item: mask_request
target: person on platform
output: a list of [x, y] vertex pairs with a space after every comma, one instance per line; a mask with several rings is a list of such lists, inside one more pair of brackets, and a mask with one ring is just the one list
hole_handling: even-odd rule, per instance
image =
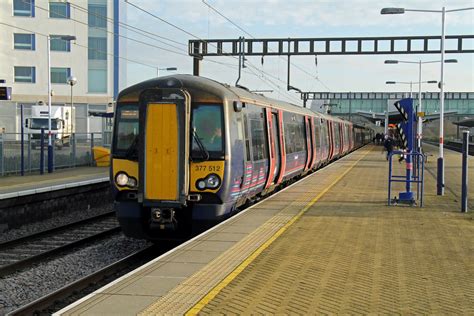
[[384, 145], [384, 149], [387, 151], [386, 160], [388, 160], [392, 151], [393, 151], [394, 147], [394, 142], [392, 138], [391, 138], [387, 135], [385, 135], [385, 139], [383, 145]]

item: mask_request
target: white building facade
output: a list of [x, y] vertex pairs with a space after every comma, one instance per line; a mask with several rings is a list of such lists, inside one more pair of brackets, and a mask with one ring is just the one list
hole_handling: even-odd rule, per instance
[[[119, 29], [118, 22], [125, 19], [124, 6], [119, 4], [118, 0], [1, 0], [0, 6], [0, 79], [7, 81], [4, 85], [12, 87], [12, 101], [0, 101], [0, 132], [9, 133], [20, 133], [19, 104], [25, 104], [25, 119], [29, 114], [29, 107], [41, 101], [46, 105], [48, 101], [48, 40], [50, 44], [50, 66], [52, 97], [52, 105], [70, 106], [72, 101], [76, 110], [76, 133], [99, 133], [104, 127], [101, 118], [89, 116], [89, 111], [105, 112], [107, 107], [115, 99], [120, 87], [124, 85], [125, 77], [118, 74], [125, 74], [125, 63], [120, 62], [120, 56], [124, 49], [120, 47]], [[68, 83], [69, 76], [74, 76], [78, 81], [71, 87]], [[65, 40], [61, 38], [74, 36], [75, 40]]]

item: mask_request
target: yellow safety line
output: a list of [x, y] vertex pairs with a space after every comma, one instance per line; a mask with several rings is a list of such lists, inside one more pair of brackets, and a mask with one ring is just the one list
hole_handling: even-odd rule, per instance
[[225, 287], [231, 282], [251, 263], [282, 234], [296, 221], [312, 206], [347, 174], [356, 164], [368, 154], [372, 150], [368, 150], [365, 154], [356, 161], [345, 171], [340, 175], [334, 181], [307, 204], [303, 209], [281, 228], [271, 237], [257, 249], [226, 277], [209, 292], [184, 315], [196, 315]]

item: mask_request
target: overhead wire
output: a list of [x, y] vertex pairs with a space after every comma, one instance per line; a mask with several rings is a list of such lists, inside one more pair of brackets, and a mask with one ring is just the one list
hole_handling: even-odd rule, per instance
[[[107, 33], [115, 35], [141, 44], [155, 48], [161, 49], [172, 53], [187, 57], [189, 56], [188, 54], [177, 52], [155, 45], [132, 38], [119, 34], [110, 31], [106, 31]], [[178, 42], [162, 36], [147, 31], [130, 25], [129, 24], [121, 23], [123, 24], [142, 32], [146, 33], [162, 38], [166, 39], [187, 47], [187, 45]], [[92, 13], [87, 9], [78, 5], [73, 5], [78, 8], [83, 12], [105, 19], [106, 17], [110, 21], [111, 19], [99, 14]], [[215, 61], [213, 60], [206, 60], [212, 63], [219, 64], [225, 66], [233, 66], [233, 65]], [[79, 20], [68, 18], [71, 20], [89, 27], [89, 24]], [[49, 12], [49, 10], [45, 8], [35, 5], [38, 9]], [[102, 29], [101, 27], [91, 27], [93, 28]], [[61, 16], [66, 17], [64, 14]], [[112, 55], [109, 52], [108, 55]], [[138, 61], [134, 63], [139, 63]], [[142, 35], [144, 34], [139, 34]], [[166, 44], [169, 45], [171, 44]]]
[[[189, 56], [188, 54], [177, 52], [149, 43], [135, 39], [110, 31], [106, 30], [107, 33], [127, 39], [147, 46], [167, 51], [176, 54], [187, 57]], [[127, 25], [136, 29], [137, 30], [141, 31], [170, 40], [171, 39], [149, 32], [145, 30], [134, 27], [127, 24]], [[95, 14], [96, 13], [90, 13], [88, 9], [75, 5], [75, 6], [81, 8], [82, 12], [93, 14], [98, 17], [105, 18], [104, 16]], [[89, 27], [89, 24], [85, 22], [77, 20], [78, 19], [68, 18], [71, 20]], [[224, 63], [211, 60], [207, 60], [207, 61], [225, 66], [227, 65]], [[48, 12], [50, 11], [46, 8], [35, 5], [35, 7], [39, 9]], [[104, 28], [98, 27], [93, 27], [91, 28], [102, 29]], [[187, 45], [174, 41], [181, 45], [187, 46]], [[67, 17], [66, 15], [62, 14], [63, 17]], [[108, 55], [112, 55], [109, 52]], [[231, 64], [227, 64], [228, 67]], [[169, 45], [171, 44], [166, 44]]]
[[[131, 6], [144, 13], [149, 15], [166, 24], [175, 28], [196, 39], [206, 42], [208, 42], [194, 34], [178, 26], [159, 16], [144, 9], [138, 5], [134, 3], [129, 0], [124, 0], [125, 3]], [[238, 57], [234, 56], [225, 52], [226, 51], [222, 51], [223, 55], [234, 59], [238, 59]], [[252, 65], [257, 71], [261, 72], [261, 70]], [[217, 48], [217, 46], [211, 43], [211, 46]], [[288, 93], [288, 95], [290, 95], [291, 96], [292, 95]]]
[[[74, 45], [88, 49], [101, 53], [103, 53], [114, 57], [118, 57], [120, 59], [137, 64], [150, 67], [151, 68], [156, 69], [156, 65], [149, 64], [139, 61], [120, 56], [116, 56], [115, 54], [93, 48], [91, 48], [86, 45], [78, 44], [77, 42], [72, 44]], [[46, 37], [50, 36], [49, 35], [21, 27], [13, 25], [3, 22], [0, 21], [0, 24], [3, 25], [13, 28], [14, 28], [34, 34]]]
[[[203, 4], [207, 6], [230, 23], [243, 32], [248, 35], [253, 39], [256, 39], [253, 35], [248, 32], [218, 10], [204, 0], [201, 0]], [[330, 91], [332, 90], [322, 81], [317, 77], [319, 76], [315, 76], [304, 69], [297, 65], [292, 62], [289, 63], [304, 73], [321, 83], [324, 87]], [[282, 59], [285, 59], [281, 56], [278, 56]], [[290, 49], [288, 46], [288, 50]]]
[[[166, 48], [156, 45], [139, 40], [120, 34], [111, 31], [105, 30], [106, 33], [139, 43], [145, 45], [152, 47], [172, 53], [184, 56], [189, 56], [185, 53], [179, 52]], [[72, 18], [69, 18], [69, 20], [74, 21], [80, 24], [90, 27], [88, 23]], [[36, 4], [34, 4], [35, 7], [39, 9], [44, 11], [49, 12], [49, 9], [40, 6]], [[95, 28], [103, 30], [104, 29], [100, 27], [96, 27], [92, 26], [92, 28]], [[66, 18], [67, 16], [63, 14], [61, 14], [62, 16]]]
[[[76, 40], [73, 44], [77, 46], [85, 48], [111, 56], [117, 57], [123, 60], [137, 64], [140, 64], [152, 68], [156, 68], [156, 66], [139, 61], [127, 58], [110, 53], [84, 45], [78, 44]], [[106, 30], [107, 33], [114, 35], [145, 45], [170, 52], [176, 54], [187, 57], [188, 55], [170, 50], [150, 43], [145, 42]], [[110, 22], [111, 19], [100, 14], [94, 13], [83, 7], [74, 4], [73, 7], [81, 11], [106, 20]], [[201, 40], [200, 38], [168, 21], [150, 13], [153, 16], [161, 21], [182, 31], [189, 35]], [[130, 28], [134, 28], [135, 33], [142, 35], [138, 32], [142, 31], [151, 35], [159, 37], [161, 36], [135, 27], [125, 23], [122, 23], [122, 27], [126, 26]], [[206, 61], [228, 67], [234, 68], [238, 66], [232, 64], [206, 59]], [[42, 33], [29, 30], [4, 23], [0, 23], [8, 26], [20, 29], [43, 36], [49, 36]], [[70, 20], [90, 27], [88, 23], [69, 17]], [[129, 1], [125, 0], [125, 2], [139, 9], [144, 12], [149, 13]], [[255, 76], [261, 80], [264, 79], [253, 72], [244, 71], [244, 72]], [[42, 6], [35, 5], [36, 8], [48, 12], [50, 11]], [[273, 76], [270, 74], [266, 73], [252, 65], [256, 70], [268, 76]], [[278, 86], [276, 87], [282, 88], [273, 82], [272, 80], [266, 79], [270, 84]], [[153, 39], [167, 45], [171, 45], [155, 39]], [[92, 26], [95, 28], [102, 29], [104, 28]], [[237, 57], [228, 55], [228, 57], [237, 58]], [[184, 46], [184, 44], [174, 41]], [[170, 40], [166, 37], [161, 37], [164, 38]], [[66, 18], [66, 15], [62, 16]]]
[[[182, 49], [182, 47], [178, 47], [170, 44], [162, 40], [164, 40], [183, 46], [187, 48], [187, 44], [182, 43], [161, 35], [142, 29], [136, 27], [126, 23], [117, 20], [117, 24], [121, 27], [125, 29], [136, 33], [148, 38], [152, 39], [169, 46], [178, 49]], [[92, 12], [88, 9], [79, 5], [73, 3], [69, 3], [72, 7], [77, 9], [80, 11], [96, 17], [107, 21], [109, 23], [113, 24], [115, 23], [114, 19], [94, 12]]]

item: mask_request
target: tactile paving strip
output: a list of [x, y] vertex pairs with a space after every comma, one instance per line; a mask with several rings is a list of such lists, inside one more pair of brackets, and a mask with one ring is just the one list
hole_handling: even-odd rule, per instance
[[472, 215], [458, 213], [459, 208], [452, 196], [438, 197], [434, 195], [436, 182], [430, 179], [425, 189], [426, 195], [425, 208], [385, 207], [387, 173], [386, 162], [374, 151], [353, 169], [350, 174], [341, 181], [244, 270], [201, 310], [201, 314], [400, 314], [474, 315], [474, 223]]
[[251, 211], [258, 212], [258, 207], [263, 208], [280, 204], [283, 206], [282, 210], [263, 225], [227, 251], [222, 254], [182, 283], [145, 309], [140, 315], [160, 314], [166, 311], [167, 314], [184, 314], [232, 272], [245, 260], [255, 252], [258, 248], [272, 237], [321, 192], [331, 184], [337, 176], [353, 166], [357, 160], [367, 153], [368, 149], [364, 149], [343, 159], [337, 164], [322, 170], [317, 174], [306, 179], [296, 186], [289, 189], [283, 194], [270, 198]]

